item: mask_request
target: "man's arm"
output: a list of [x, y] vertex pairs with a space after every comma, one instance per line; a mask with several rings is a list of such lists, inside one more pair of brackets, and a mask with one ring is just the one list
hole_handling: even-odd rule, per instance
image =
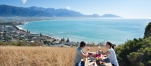
[[88, 55], [89, 51], [88, 51], [85, 53], [82, 52], [81, 56], [86, 58]]
[[89, 47], [85, 53], [83, 51], [81, 55], [81, 56], [86, 58], [88, 55], [90, 49]]

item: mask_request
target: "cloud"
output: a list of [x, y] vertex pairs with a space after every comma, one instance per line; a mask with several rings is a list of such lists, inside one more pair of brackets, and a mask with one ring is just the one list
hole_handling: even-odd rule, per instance
[[21, 0], [24, 5], [27, 1], [28, 0]]
[[70, 6], [65, 6], [67, 7], [65, 8], [69, 10], [70, 8]]
[[78, 10], [78, 12], [81, 12], [81, 10]]

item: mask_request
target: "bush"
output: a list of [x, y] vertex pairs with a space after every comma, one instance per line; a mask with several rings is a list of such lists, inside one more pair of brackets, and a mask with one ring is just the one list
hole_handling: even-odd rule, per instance
[[14, 41], [16, 42], [11, 42], [10, 45], [13, 46], [17, 46], [18, 44], [18, 42]]
[[5, 46], [9, 44], [6, 42], [0, 42], [0, 46]]
[[150, 61], [151, 59], [151, 47], [150, 49], [151, 45], [151, 44], [150, 40], [149, 42], [148, 39], [144, 39], [138, 38], [140, 39], [128, 40], [125, 44], [121, 45], [120, 45], [116, 48], [115, 49], [115, 50], [117, 54], [117, 58], [119, 62], [119, 65], [122, 66], [141, 66], [139, 65], [143, 66], [143, 65], [147, 66], [151, 66], [151, 64], [147, 61]]
[[120, 66], [151, 66], [151, 47], [150, 49], [151, 45], [151, 21], [147, 26], [145, 30], [145, 34], [144, 37], [146, 38], [140, 38], [138, 39], [134, 38], [133, 40], [129, 40], [126, 42], [125, 43], [125, 44], [120, 45], [116, 48], [115, 49], [115, 53], [116, 51], [118, 61]]
[[42, 46], [42, 43], [34, 42], [35, 43], [31, 43], [27, 46]]
[[37, 42], [31, 43], [29, 44], [28, 42], [24, 41], [15, 41], [13, 42], [0, 42], [0, 46], [8, 46], [6, 45], [13, 46], [42, 46], [44, 44]]

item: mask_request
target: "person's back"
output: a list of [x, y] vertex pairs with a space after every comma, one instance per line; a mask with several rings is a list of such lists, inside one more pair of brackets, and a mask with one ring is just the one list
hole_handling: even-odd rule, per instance
[[82, 53], [82, 51], [80, 47], [77, 47], [75, 55], [74, 62], [75, 65], [79, 63], [81, 61], [82, 57], [80, 56]]
[[111, 63], [117, 66], [119, 66], [118, 63], [115, 52], [113, 48], [110, 48], [108, 51], [111, 53], [107, 55], [109, 56], [108, 57]]

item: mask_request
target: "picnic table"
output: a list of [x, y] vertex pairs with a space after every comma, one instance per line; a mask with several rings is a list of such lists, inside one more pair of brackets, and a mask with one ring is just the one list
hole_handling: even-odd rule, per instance
[[[112, 65], [106, 55], [105, 56], [104, 54], [102, 59], [104, 63], [102, 66], [112, 66]], [[88, 65], [90, 62], [89, 56], [88, 58], [86, 58], [85, 62], [85, 66], [89, 66]], [[95, 66], [99, 66], [96, 64], [95, 62]]]

